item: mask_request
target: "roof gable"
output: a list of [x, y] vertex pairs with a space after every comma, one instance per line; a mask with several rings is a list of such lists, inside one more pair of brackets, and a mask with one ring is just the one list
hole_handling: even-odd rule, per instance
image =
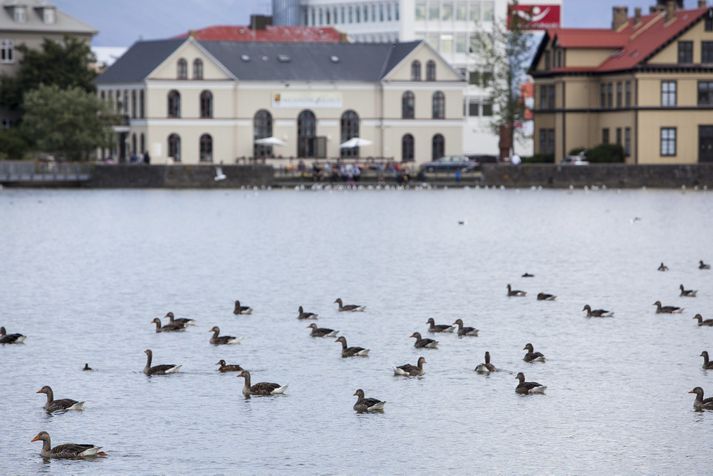
[[123, 55], [110, 67], [96, 79], [97, 84], [135, 83], [144, 81], [151, 73], [186, 41], [182, 39], [171, 39], [167, 40], [141, 41], [131, 46], [127, 52]]
[[[422, 73], [425, 77], [425, 69], [427, 61], [431, 60], [436, 62], [438, 67], [436, 77], [438, 81], [464, 81], [460, 73], [444, 60], [442, 56], [438, 53], [426, 41], [422, 41], [414, 48], [410, 48], [406, 49], [401, 45], [409, 45], [409, 43], [404, 43], [394, 46], [402, 46], [401, 48], [394, 48], [391, 56], [385, 67], [383, 75], [383, 79], [388, 80], [411, 80], [410, 65], [412, 61], [417, 59], [421, 62], [424, 69]], [[442, 74], [445, 70], [446, 74]]]

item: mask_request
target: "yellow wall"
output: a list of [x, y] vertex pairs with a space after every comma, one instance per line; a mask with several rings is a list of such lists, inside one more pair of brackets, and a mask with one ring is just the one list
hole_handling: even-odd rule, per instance
[[693, 41], [693, 55], [694, 63], [701, 63], [701, 41], [713, 41], [713, 32], [705, 32], [705, 22], [701, 20], [692, 28], [678, 38], [649, 60], [649, 64], [678, 64], [678, 41]]

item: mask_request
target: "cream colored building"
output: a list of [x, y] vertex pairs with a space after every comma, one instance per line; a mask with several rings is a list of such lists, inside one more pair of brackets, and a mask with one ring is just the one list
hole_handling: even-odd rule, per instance
[[612, 29], [562, 29], [549, 31], [543, 39], [531, 68], [536, 87], [535, 130], [535, 153], [554, 155], [556, 162], [560, 162], [572, 149], [593, 147], [603, 143], [619, 143], [625, 150], [627, 164], [686, 164], [713, 161], [713, 10], [701, 0], [695, 9], [683, 10], [678, 3], [661, 1], [645, 16], [638, 8], [630, 18], [626, 7], [614, 7]]
[[[371, 158], [422, 163], [442, 156], [462, 153], [463, 92], [466, 86], [458, 73], [424, 42], [381, 44], [248, 43], [199, 41], [190, 38], [138, 42], [97, 80], [98, 94], [125, 118], [124, 125], [117, 127], [117, 147], [112, 154], [120, 160], [148, 151], [154, 164], [173, 161], [185, 164], [232, 162], [259, 157], [321, 159], [352, 158]], [[370, 144], [357, 148], [341, 148], [341, 144], [355, 138], [366, 140]], [[255, 141], [267, 138], [281, 144], [272, 146], [256, 145]], [[414, 81], [411, 73], [414, 68], [423, 68], [422, 80]]]

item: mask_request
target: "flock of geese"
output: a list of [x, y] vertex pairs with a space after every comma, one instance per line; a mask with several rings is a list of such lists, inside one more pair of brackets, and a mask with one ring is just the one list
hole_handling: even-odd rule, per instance
[[[45, 458], [80, 459], [108, 456], [99, 446], [84, 444], [64, 444], [52, 447], [49, 433], [41, 431], [31, 441], [42, 441], [41, 456]], [[284, 394], [288, 386], [270, 382], [252, 383], [250, 372], [239, 365], [220, 360], [216, 364], [219, 373], [235, 372], [243, 381], [242, 394], [247, 398], [254, 396], [270, 396]], [[314, 322], [308, 326], [310, 336], [316, 338], [336, 338], [335, 342], [341, 344], [341, 358], [368, 357], [370, 349], [357, 346], [350, 346], [345, 336], [338, 336], [339, 331], [333, 329], [320, 327]], [[48, 386], [44, 386], [36, 392], [46, 396], [44, 408], [49, 414], [83, 410], [84, 402], [67, 398], [55, 399], [53, 389]], [[480, 330], [466, 325], [461, 318], [450, 324], [437, 324], [433, 317], [427, 320], [427, 331], [432, 334], [452, 333], [460, 337], [477, 337]], [[185, 331], [188, 327], [197, 325], [194, 319], [176, 318], [172, 311], [163, 316], [169, 320], [165, 323], [158, 318], [152, 320], [156, 333]], [[353, 394], [357, 399], [352, 409], [358, 413], [370, 413], [383, 412], [386, 402], [375, 398], [367, 398], [363, 389], [357, 389]], [[182, 365], [172, 364], [153, 365], [153, 353], [151, 349], [145, 349], [146, 362], [143, 372], [146, 376], [172, 375], [180, 371]], [[539, 383], [527, 381], [523, 372], [517, 372], [515, 392], [521, 395], [545, 394], [547, 387]], [[415, 365], [408, 363], [393, 368], [394, 376], [411, 378], [424, 376], [426, 359], [421, 355]], [[240, 344], [240, 338], [222, 334], [218, 325], [210, 329], [211, 336], [208, 343], [215, 346]], [[693, 406], [696, 411], [713, 410], [713, 398], [704, 398], [704, 389], [695, 386], [689, 393], [696, 395]], [[527, 343], [523, 348], [523, 361], [527, 363], [546, 362], [545, 354], [534, 350], [533, 343]], [[419, 332], [413, 332], [414, 347], [418, 349], [437, 349], [439, 341], [424, 336]], [[22, 344], [27, 337], [19, 333], [7, 334], [5, 327], [0, 327], [0, 345]], [[484, 353], [484, 361], [474, 368], [475, 373], [487, 375], [499, 371], [491, 361], [490, 351]], [[582, 310], [588, 318], [613, 318], [615, 313], [604, 309], [593, 309], [588, 303]], [[355, 313], [366, 311], [366, 305], [346, 304], [339, 298], [333, 302], [338, 305], [338, 312]], [[680, 314], [685, 310], [677, 306], [663, 305], [658, 299], [654, 304], [657, 314]], [[234, 315], [250, 315], [254, 310], [238, 301], [234, 303]], [[318, 320], [319, 314], [306, 312], [301, 305], [298, 309], [297, 320]], [[508, 283], [506, 297], [516, 298], [528, 296], [526, 291], [514, 289]], [[713, 319], [704, 319], [699, 313], [693, 317], [699, 326], [713, 327]], [[687, 289], [680, 284], [680, 297], [693, 298], [697, 296], [697, 290]], [[713, 370], [708, 351], [703, 351], [700, 355], [703, 359], [703, 369]], [[541, 301], [556, 301], [556, 295], [540, 292], [536, 299]], [[702, 270], [711, 270], [709, 265], [700, 260], [698, 268]], [[657, 271], [665, 272], [670, 269], [662, 262]], [[87, 362], [82, 371], [93, 371]], [[525, 273], [522, 278], [534, 278], [533, 274]]]

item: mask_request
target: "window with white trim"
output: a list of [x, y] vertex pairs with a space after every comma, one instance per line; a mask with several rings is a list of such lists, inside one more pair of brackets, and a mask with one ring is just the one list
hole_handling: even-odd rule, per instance
[[677, 155], [677, 129], [674, 127], [662, 127], [660, 130], [660, 155], [666, 157], [672, 157]]
[[4, 39], [6, 40], [0, 40], [0, 63], [5, 64], [11, 64], [15, 62], [14, 44], [13, 40]]

